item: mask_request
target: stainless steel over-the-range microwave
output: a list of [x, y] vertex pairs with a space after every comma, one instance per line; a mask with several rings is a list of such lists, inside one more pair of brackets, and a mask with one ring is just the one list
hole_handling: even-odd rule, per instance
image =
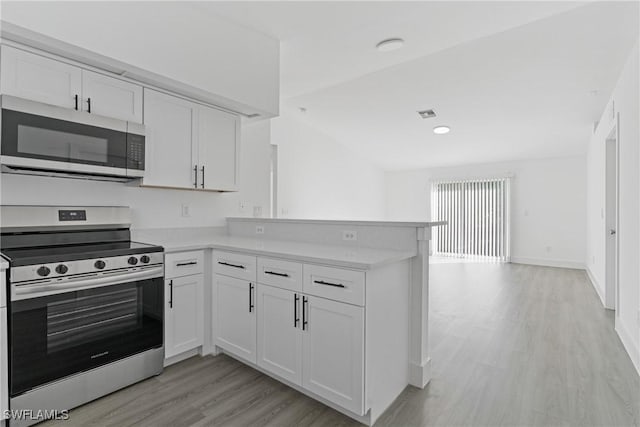
[[130, 179], [144, 176], [145, 142], [145, 130], [143, 125], [96, 115], [32, 101], [8, 95], [1, 95], [1, 128], [0, 161], [4, 171], [23, 173], [48, 174], [64, 174], [68, 176], [107, 177]]

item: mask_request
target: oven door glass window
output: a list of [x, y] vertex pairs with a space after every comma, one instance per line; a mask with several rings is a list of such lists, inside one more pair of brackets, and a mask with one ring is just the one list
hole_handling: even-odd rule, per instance
[[162, 347], [163, 340], [163, 279], [154, 279], [11, 302], [11, 366], [11, 395], [15, 396], [43, 384], [154, 348]]
[[2, 155], [21, 157], [111, 167], [126, 168], [127, 147], [127, 134], [123, 132], [71, 122], [3, 109], [2, 114]]

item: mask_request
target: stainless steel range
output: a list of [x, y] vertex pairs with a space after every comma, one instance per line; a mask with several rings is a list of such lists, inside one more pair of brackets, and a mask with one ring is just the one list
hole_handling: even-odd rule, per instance
[[8, 272], [9, 366], [10, 410], [62, 410], [69, 409], [161, 372], [163, 367], [164, 256], [162, 247], [130, 241], [130, 214], [128, 207], [1, 206], [1, 251], [10, 264]]

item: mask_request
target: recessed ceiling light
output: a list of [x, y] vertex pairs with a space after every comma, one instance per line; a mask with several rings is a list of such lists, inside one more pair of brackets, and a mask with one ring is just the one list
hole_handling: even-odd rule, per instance
[[400, 38], [392, 38], [381, 41], [375, 46], [379, 51], [384, 52], [396, 50], [401, 48], [404, 44], [404, 40]]
[[440, 135], [442, 134], [446, 134], [450, 132], [450, 128], [447, 126], [438, 126], [433, 128], [433, 132]]

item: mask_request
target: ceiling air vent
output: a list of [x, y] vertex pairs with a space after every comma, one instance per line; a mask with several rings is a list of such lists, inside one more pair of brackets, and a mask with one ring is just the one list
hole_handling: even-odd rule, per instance
[[418, 113], [420, 116], [420, 117], [424, 119], [431, 118], [435, 117], [436, 115], [435, 111], [431, 109], [427, 109], [427, 110], [418, 111]]

